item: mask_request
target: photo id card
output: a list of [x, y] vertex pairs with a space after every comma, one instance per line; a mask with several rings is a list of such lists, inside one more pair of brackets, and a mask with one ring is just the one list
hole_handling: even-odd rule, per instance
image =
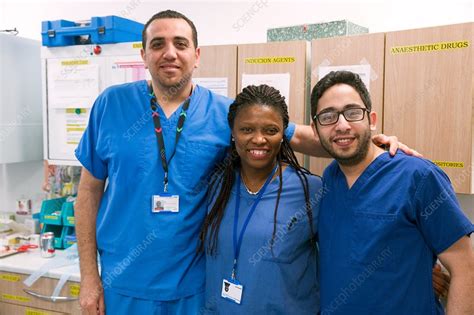
[[241, 301], [243, 290], [243, 286], [239, 284], [234, 283], [231, 281], [224, 279], [223, 280], [221, 296], [224, 298], [231, 300], [236, 303], [240, 305]]
[[154, 213], [169, 212], [173, 212], [175, 213], [179, 212], [179, 195], [153, 195], [152, 200], [152, 212]]

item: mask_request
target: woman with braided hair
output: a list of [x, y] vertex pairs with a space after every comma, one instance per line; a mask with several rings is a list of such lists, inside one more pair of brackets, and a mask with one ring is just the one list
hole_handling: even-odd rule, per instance
[[321, 191], [321, 179], [300, 166], [284, 133], [289, 121], [288, 112], [284, 97], [275, 89], [266, 85], [245, 87], [229, 108], [228, 122], [232, 132], [232, 143], [228, 157], [215, 171], [209, 194], [209, 212], [201, 232], [201, 249], [207, 254], [206, 279], [206, 304], [204, 314], [316, 314], [319, 309], [319, 290], [317, 278], [317, 249], [315, 243], [317, 212]]

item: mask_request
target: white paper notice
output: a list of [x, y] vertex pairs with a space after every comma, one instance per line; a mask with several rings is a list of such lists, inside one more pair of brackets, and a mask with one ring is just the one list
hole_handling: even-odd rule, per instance
[[339, 71], [343, 70], [352, 72], [358, 74], [365, 85], [368, 91], [370, 92], [370, 83], [371, 67], [368, 63], [363, 65], [355, 65], [333, 66], [319, 66], [318, 69], [318, 76], [319, 80], [332, 71]]
[[228, 78], [226, 77], [201, 77], [197, 78], [193, 78], [192, 80], [194, 83], [204, 87], [208, 89], [217, 94], [224, 95], [222, 96], [228, 97]]
[[66, 118], [66, 143], [76, 146], [79, 142], [87, 126], [89, 116], [88, 109], [66, 109], [65, 120]]
[[145, 68], [143, 61], [138, 59], [136, 56], [131, 56], [128, 58], [125, 56], [122, 57], [113, 59], [114, 60], [108, 60], [109, 65], [107, 67], [108, 72], [107, 74], [109, 77], [105, 80], [104, 84], [104, 88], [114, 85], [148, 79], [150, 78], [149, 73]]
[[99, 69], [98, 65], [63, 65], [60, 63], [50, 63], [48, 66], [48, 106], [51, 108], [91, 108], [99, 93]]
[[49, 154], [49, 159], [70, 160], [75, 160], [74, 151], [78, 144], [87, 126], [90, 113], [90, 108], [58, 108], [54, 109], [48, 110], [48, 132]]
[[242, 88], [251, 85], [258, 85], [265, 84], [273, 87], [280, 91], [280, 94], [284, 96], [288, 107], [290, 106], [289, 102], [290, 98], [290, 73], [263, 74], [245, 74], [245, 72], [242, 76]]

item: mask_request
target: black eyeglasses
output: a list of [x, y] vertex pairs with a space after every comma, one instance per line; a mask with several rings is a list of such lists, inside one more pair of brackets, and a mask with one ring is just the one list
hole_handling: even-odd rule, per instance
[[341, 114], [343, 115], [346, 121], [350, 122], [354, 122], [363, 120], [366, 112], [370, 112], [367, 108], [362, 108], [356, 107], [358, 108], [350, 108], [340, 111], [331, 111], [323, 112], [314, 116], [313, 119], [318, 121], [320, 125], [324, 126], [331, 125], [337, 123]]

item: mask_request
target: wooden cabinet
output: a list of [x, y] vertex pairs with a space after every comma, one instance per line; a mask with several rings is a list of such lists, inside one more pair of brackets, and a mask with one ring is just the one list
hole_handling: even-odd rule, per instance
[[435, 161], [448, 175], [457, 193], [474, 193], [474, 179], [472, 172], [474, 150], [473, 71], [473, 23], [461, 24], [386, 33], [384, 112], [384, 133], [398, 136], [401, 141], [421, 152], [426, 158]]
[[[247, 44], [238, 46], [238, 91], [240, 92], [243, 87], [243, 82], [250, 82], [254, 80], [260, 83], [268, 82], [267, 85], [273, 85], [277, 78], [283, 83], [285, 80], [285, 76], [289, 76], [289, 89], [286, 101], [288, 106], [290, 121], [301, 124], [305, 124], [306, 109], [306, 105], [309, 101], [309, 43], [304, 41], [291, 41], [289, 42], [277, 42], [257, 44]], [[303, 155], [297, 154], [300, 163], [303, 163]], [[284, 89], [274, 85], [285, 96]], [[255, 75], [268, 75], [268, 77], [257, 78]]]
[[[384, 33], [377, 33], [375, 34], [361, 35], [314, 40], [311, 44], [311, 89], [319, 80], [319, 72], [325, 68], [339, 70], [345, 67], [350, 70], [347, 66], [351, 67], [365, 65], [370, 66], [368, 81], [369, 81], [369, 90], [371, 97], [373, 110], [378, 113], [377, 133], [382, 133], [383, 103], [384, 54]], [[310, 171], [321, 176], [326, 167], [333, 160], [330, 158], [318, 158], [310, 157]], [[308, 121], [312, 118], [308, 117]]]
[[[209, 78], [213, 79], [220, 78], [227, 78], [227, 96], [231, 98], [235, 98], [237, 90], [237, 45], [217, 45], [215, 46], [204, 46], [200, 47], [201, 52], [200, 55], [200, 63], [198, 68], [193, 72], [193, 81], [194, 81], [213, 90], [212, 86], [206, 85], [204, 79]], [[211, 81], [207, 81], [211, 84], [215, 83]]]
[[[33, 315], [60, 314], [81, 314], [80, 310], [78, 300], [65, 302], [56, 301], [56, 302], [42, 300], [25, 292], [24, 289], [28, 289], [42, 295], [51, 296], [55, 287], [59, 280], [50, 278], [43, 277], [39, 279], [30, 287], [26, 287], [22, 282], [29, 276], [23, 274], [7, 272], [0, 272], [0, 315], [28, 314]], [[59, 295], [75, 298], [79, 297], [79, 283], [68, 280], [62, 289]]]

